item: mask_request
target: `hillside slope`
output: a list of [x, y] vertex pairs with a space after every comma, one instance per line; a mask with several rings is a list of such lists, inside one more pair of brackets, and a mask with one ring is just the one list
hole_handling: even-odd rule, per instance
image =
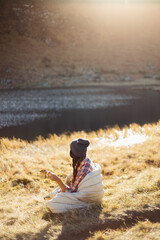
[[159, 18], [160, 5], [144, 5], [123, 5], [75, 3], [58, 3], [49, 0], [43, 1], [36, 1], [1, 0], [0, 5], [0, 88], [6, 88], [21, 87], [30, 88], [81, 85], [115, 83], [119, 84], [158, 85], [159, 88], [160, 78], [160, 40]]
[[[1, 221], [0, 228], [0, 239], [7, 240], [22, 239], [26, 240], [63, 239], [85, 239], [91, 235], [91, 232], [96, 234], [94, 239], [124, 239], [128, 240], [135, 239], [145, 239], [156, 240], [160, 239], [160, 151], [160, 121], [156, 124], [147, 124], [141, 127], [136, 124], [131, 125], [122, 129], [116, 128], [100, 130], [87, 133], [83, 131], [71, 133], [70, 136], [63, 134], [59, 136], [55, 135], [51, 135], [46, 140], [41, 137], [32, 142], [29, 142], [18, 139], [0, 139], [0, 159], [1, 163], [0, 174], [0, 217]], [[103, 181], [105, 192], [103, 200], [101, 204], [95, 204], [86, 209], [71, 211], [65, 214], [51, 214], [45, 206], [44, 196], [57, 187], [56, 183], [48, 179], [42, 179], [39, 174], [42, 169], [50, 170], [61, 177], [64, 181], [66, 177], [72, 170], [72, 162], [69, 156], [69, 148], [71, 140], [79, 138], [89, 139], [90, 143], [88, 150], [88, 156], [95, 162], [99, 163], [102, 169]], [[94, 233], [99, 230], [101, 233]]]

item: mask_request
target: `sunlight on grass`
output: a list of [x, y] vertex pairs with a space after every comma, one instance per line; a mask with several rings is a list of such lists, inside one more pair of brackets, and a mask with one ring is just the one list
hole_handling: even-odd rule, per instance
[[132, 129], [127, 130], [127, 134], [125, 129], [121, 131], [115, 131], [115, 134], [117, 134], [117, 138], [114, 134], [106, 135], [105, 134], [102, 138], [98, 139], [99, 138], [95, 139], [99, 142], [98, 144], [103, 146], [107, 145], [115, 147], [126, 146], [132, 146], [132, 145], [144, 142], [147, 138], [147, 136], [146, 134], [138, 133], [134, 133], [132, 130]]
[[88, 238], [88, 240], [104, 240], [108, 239], [121, 240], [132, 239], [145, 240], [143, 239], [152, 240], [159, 240], [160, 236], [160, 230], [159, 232], [160, 227], [160, 223], [151, 223], [151, 222], [147, 220], [143, 222], [139, 221], [137, 225], [126, 230], [127, 229], [123, 229], [123, 228], [116, 231], [115, 230], [109, 231], [105, 231], [101, 232], [99, 231], [95, 233], [93, 237]]
[[[152, 211], [158, 207], [160, 196], [160, 121], [156, 124], [147, 124], [142, 127], [136, 124], [132, 124], [121, 129], [117, 126], [87, 133], [83, 131], [79, 132], [74, 132], [69, 135], [63, 134], [59, 136], [55, 135], [51, 135], [46, 139], [40, 136], [33, 142], [29, 142], [13, 138], [14, 139], [0, 138], [0, 160], [1, 164], [0, 173], [0, 215], [1, 221], [0, 226], [1, 234], [0, 232], [1, 239], [43, 239], [45, 238], [52, 239], [53, 236], [57, 237], [63, 233], [67, 235], [69, 231], [76, 234], [82, 231], [87, 231], [92, 225], [104, 223], [108, 218], [112, 220], [119, 219], [128, 211], [141, 211], [143, 213], [146, 209]], [[64, 180], [72, 170], [71, 160], [69, 156], [69, 150], [70, 142], [77, 138], [87, 138], [91, 143], [88, 150], [88, 155], [94, 162], [98, 162], [102, 166], [103, 181], [105, 189], [104, 197], [101, 205], [92, 205], [89, 209], [72, 211], [63, 215], [59, 214], [51, 215], [45, 206], [45, 202], [43, 198], [47, 193], [56, 187], [55, 183], [48, 179], [40, 179], [40, 170], [45, 169], [51, 170], [57, 174]], [[120, 231], [121, 236], [125, 236], [125, 239], [129, 240], [132, 233], [135, 239], [142, 239], [138, 232], [141, 225], [140, 224], [128, 230], [124, 230]], [[153, 232], [148, 230], [141, 231], [142, 237], [146, 236], [150, 239], [157, 234], [158, 225], [150, 223], [144, 223], [147, 229], [153, 228]], [[118, 231], [103, 231], [94, 235], [92, 239], [106, 239], [106, 237], [114, 236], [114, 239], [124, 239], [118, 237]]]

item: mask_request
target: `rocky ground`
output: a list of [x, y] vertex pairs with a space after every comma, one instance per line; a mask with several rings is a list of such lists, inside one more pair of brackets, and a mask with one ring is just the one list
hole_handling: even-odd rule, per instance
[[127, 5], [123, 4], [119, 5], [79, 3], [60, 3], [48, 0], [44, 1], [28, 0], [21, 1], [15, 0], [1, 0], [0, 7], [0, 89], [15, 88], [43, 88], [80, 85], [131, 85], [145, 88], [160, 89], [160, 39], [159, 16], [160, 7], [158, 4], [152, 5], [148, 4], [144, 5]]

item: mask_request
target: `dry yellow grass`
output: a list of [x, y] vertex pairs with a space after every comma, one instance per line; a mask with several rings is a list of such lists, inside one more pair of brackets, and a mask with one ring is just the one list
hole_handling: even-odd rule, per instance
[[[114, 128], [106, 129], [88, 133], [84, 132], [73, 132], [70, 136], [63, 134], [59, 136], [55, 135], [51, 135], [46, 139], [39, 137], [34, 142], [29, 142], [18, 139], [0, 139], [0, 161], [1, 165], [0, 172], [0, 239], [39, 239], [84, 239], [90, 237], [94, 239], [160, 239], [159, 231], [160, 227], [160, 223], [151, 223], [154, 221], [160, 222], [160, 181], [160, 121], [155, 124], [147, 124], [141, 127], [135, 123], [122, 129], [117, 126]], [[56, 173], [64, 180], [68, 174], [72, 171], [71, 160], [69, 156], [69, 146], [71, 141], [79, 137], [89, 139], [91, 143], [88, 151], [88, 155], [94, 162], [98, 162], [101, 165], [103, 174], [103, 181], [105, 188], [105, 194], [101, 205], [96, 204], [87, 209], [71, 211], [64, 214], [50, 214], [46, 207], [43, 198], [49, 191], [56, 187], [56, 184], [47, 179], [45, 180], [41, 179], [39, 173], [41, 169], [47, 169]], [[97, 233], [92, 237], [91, 232], [102, 231]], [[132, 227], [136, 223], [137, 219], [142, 220], [138, 224]], [[147, 217], [150, 221], [144, 221]]]
[[132, 227], [129, 229], [120, 229], [116, 231], [110, 231], [96, 232], [94, 236], [90, 238], [87, 239], [90, 240], [107, 240], [105, 239], [113, 240], [111, 239], [118, 240], [128, 240], [126, 239], [135, 240], [158, 240], [160, 239], [160, 232], [159, 234], [160, 227], [160, 223], [151, 223], [151, 222], [147, 220], [143, 222], [139, 222], [136, 226]]

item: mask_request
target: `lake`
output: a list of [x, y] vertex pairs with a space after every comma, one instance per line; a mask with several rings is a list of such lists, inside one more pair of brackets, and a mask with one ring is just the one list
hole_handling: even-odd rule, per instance
[[34, 140], [37, 136], [41, 135], [44, 137], [54, 133], [59, 134], [65, 132], [69, 132], [81, 130], [89, 131], [94, 130], [108, 126], [113, 126], [117, 124], [122, 127], [123, 126], [135, 122], [141, 125], [145, 123], [158, 121], [160, 118], [160, 93], [149, 90], [139, 90], [129, 87], [122, 88], [120, 87], [75, 87], [71, 88], [52, 89], [30, 90], [0, 90], [0, 137], [19, 138], [30, 140]]

